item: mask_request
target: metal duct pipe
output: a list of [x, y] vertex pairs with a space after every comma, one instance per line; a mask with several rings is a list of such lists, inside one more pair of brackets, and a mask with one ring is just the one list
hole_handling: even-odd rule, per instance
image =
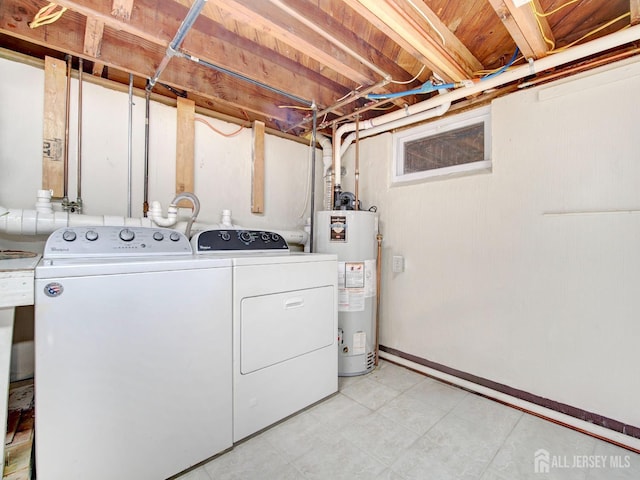
[[155, 74], [149, 81], [147, 87], [148, 90], [152, 90], [160, 76], [168, 64], [170, 59], [175, 55], [177, 50], [183, 41], [186, 35], [193, 25], [207, 0], [195, 0], [173, 39], [169, 45], [163, 58]]

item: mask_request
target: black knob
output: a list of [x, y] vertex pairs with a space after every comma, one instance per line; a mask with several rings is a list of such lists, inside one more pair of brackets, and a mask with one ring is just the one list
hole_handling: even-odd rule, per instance
[[224, 241], [229, 241], [231, 238], [230, 234], [226, 231], [221, 233], [221, 239]]
[[278, 242], [280, 240], [280, 236], [276, 233], [272, 233], [271, 235], [271, 239], [275, 242]]
[[269, 234], [265, 233], [267, 232], [262, 232], [261, 234], [261, 238], [263, 242], [268, 242], [270, 239]]
[[240, 240], [246, 243], [248, 243], [252, 241], [252, 237], [249, 231], [244, 231], [240, 233]]

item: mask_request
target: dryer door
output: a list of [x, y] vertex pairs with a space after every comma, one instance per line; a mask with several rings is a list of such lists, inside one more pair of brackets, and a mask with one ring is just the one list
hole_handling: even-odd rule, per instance
[[321, 287], [243, 298], [241, 302], [240, 327], [240, 373], [246, 374], [299, 356], [330, 345], [334, 342], [335, 335], [333, 318], [334, 294], [334, 286]]

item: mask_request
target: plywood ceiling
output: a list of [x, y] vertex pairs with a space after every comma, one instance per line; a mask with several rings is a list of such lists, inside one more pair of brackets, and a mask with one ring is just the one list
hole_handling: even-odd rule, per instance
[[[432, 93], [414, 94], [383, 100], [369, 98], [366, 94], [386, 94], [418, 89], [426, 82], [456, 82], [478, 78], [507, 64], [518, 47], [516, 65], [619, 30], [640, 21], [640, 0], [534, 0], [517, 7], [513, 0], [210, 0], [199, 5], [197, 18], [176, 49], [168, 49], [189, 12], [195, 9], [193, 0], [60, 0], [54, 4], [38, 0], [1, 0], [0, 5], [0, 48], [36, 57], [70, 55], [75, 69], [82, 57], [84, 71], [126, 84], [132, 79], [137, 88], [150, 88], [149, 80], [159, 73], [152, 92], [166, 97], [190, 97], [200, 107], [232, 117], [239, 122], [262, 121], [271, 129], [300, 136], [310, 131], [313, 108], [320, 128], [329, 131], [334, 123], [352, 120], [357, 113], [364, 120], [428, 98]], [[635, 55], [637, 45], [626, 45], [597, 59], [601, 63], [610, 55]]]

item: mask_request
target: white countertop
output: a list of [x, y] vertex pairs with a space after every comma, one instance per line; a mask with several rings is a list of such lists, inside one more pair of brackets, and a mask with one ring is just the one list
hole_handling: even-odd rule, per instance
[[[7, 410], [7, 402], [9, 382], [11, 352], [14, 317], [14, 307], [34, 304], [34, 276], [35, 268], [40, 259], [40, 254], [25, 258], [18, 258], [0, 259], [0, 420], [0, 431], [6, 432]], [[4, 466], [4, 440], [0, 449], [0, 460]]]
[[0, 259], [0, 308], [20, 306], [23, 305], [32, 305], [34, 300], [34, 274], [35, 268], [40, 259], [40, 255], [36, 255], [28, 258], [22, 258]]

